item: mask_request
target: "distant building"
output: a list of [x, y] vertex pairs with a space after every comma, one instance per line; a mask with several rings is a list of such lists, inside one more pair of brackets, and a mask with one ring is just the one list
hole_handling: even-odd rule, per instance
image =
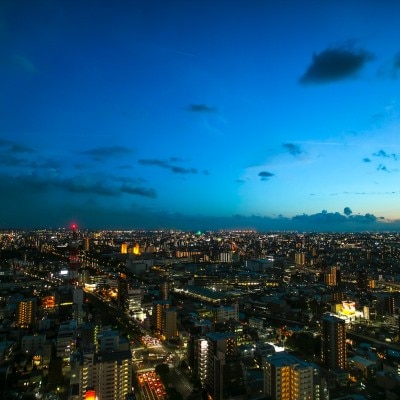
[[43, 348], [46, 342], [46, 335], [26, 335], [22, 337], [21, 344], [21, 351], [28, 354], [33, 355], [39, 348]]
[[295, 254], [295, 262], [296, 266], [301, 267], [305, 265], [306, 261], [305, 253], [303, 252], [298, 252], [296, 253]]
[[214, 308], [213, 313], [214, 318], [214, 322], [222, 322], [230, 320], [233, 320], [238, 321], [239, 319], [239, 308], [237, 303], [232, 304], [234, 305], [222, 305]]
[[359, 356], [355, 356], [350, 359], [349, 360], [349, 364], [360, 371], [361, 371], [362, 374], [364, 378], [369, 379], [376, 377], [377, 370], [377, 366], [375, 362]]
[[34, 325], [36, 320], [37, 302], [37, 298], [28, 298], [18, 302], [17, 308], [16, 321], [17, 326], [23, 328], [27, 328]]
[[340, 266], [331, 266], [325, 271], [324, 278], [325, 284], [328, 286], [337, 286], [339, 285], [341, 280], [340, 276]]

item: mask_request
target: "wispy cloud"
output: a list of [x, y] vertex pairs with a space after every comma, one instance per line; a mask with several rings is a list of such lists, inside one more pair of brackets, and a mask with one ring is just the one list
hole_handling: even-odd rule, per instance
[[373, 156], [380, 157], [389, 158], [390, 157], [384, 150], [380, 150], [377, 152], [372, 154], [375, 155]]
[[1, 147], [9, 152], [16, 153], [33, 153], [36, 151], [30, 147], [21, 144], [13, 141], [0, 139], [0, 149], [1, 151]]
[[206, 113], [213, 112], [217, 112], [217, 108], [204, 104], [192, 104], [188, 106], [188, 111], [193, 112]]
[[387, 167], [383, 164], [379, 164], [377, 168], [375, 169], [378, 171], [390, 172]]
[[274, 174], [270, 172], [266, 171], [263, 171], [259, 172], [258, 176], [260, 177], [262, 181], [266, 181], [270, 179], [270, 178], [274, 176]]
[[143, 196], [141, 197], [156, 198], [157, 194], [155, 190], [150, 188], [145, 188], [136, 186], [128, 185], [130, 184], [126, 184], [122, 185], [121, 190], [122, 192], [134, 195]]
[[35, 66], [31, 60], [24, 56], [17, 54], [12, 55], [0, 58], [0, 69], [14, 73], [21, 73], [29, 75], [36, 74], [37, 70]]
[[169, 160], [155, 159], [142, 159], [138, 160], [138, 163], [142, 165], [153, 166], [155, 166], [169, 170], [174, 173], [179, 174], [197, 174], [198, 172], [199, 171], [195, 168], [186, 168], [175, 164], [175, 163], [181, 161], [177, 158], [170, 158]]
[[393, 57], [392, 68], [392, 76], [395, 78], [397, 78], [398, 71], [400, 70], [400, 52], [399, 52]]
[[112, 146], [108, 147], [100, 147], [84, 151], [83, 154], [90, 156], [90, 157], [96, 161], [102, 161], [108, 158], [118, 157], [119, 156], [128, 155], [132, 153], [132, 150], [126, 147], [118, 146]]
[[398, 161], [399, 157], [398, 155], [394, 153], [390, 153], [390, 154], [381, 149], [381, 150], [377, 151], [379, 152], [373, 153], [373, 156], [377, 157], [386, 158], [391, 158], [395, 161]]
[[28, 146], [11, 141], [5, 140], [0, 140], [0, 166], [21, 171], [25, 170], [27, 174], [27, 170], [44, 169], [54, 170], [59, 168], [61, 164], [59, 161], [53, 159], [45, 158], [39, 155], [36, 150]]
[[37, 170], [32, 173], [22, 173], [16, 176], [12, 176], [5, 174], [0, 174], [0, 185], [13, 193], [17, 197], [28, 191], [32, 194], [45, 195], [61, 191], [74, 195], [90, 195], [112, 197], [117, 197], [122, 194], [126, 194], [150, 198], [156, 198], [157, 194], [155, 190], [144, 186], [138, 179], [122, 178], [100, 174], [81, 174], [68, 177], [62, 177], [56, 172], [52, 172], [41, 170]]
[[70, 192], [75, 193], [87, 193], [108, 196], [117, 196], [119, 193], [118, 189], [110, 184], [103, 179], [100, 179], [89, 176], [78, 176], [58, 181], [56, 185]]
[[285, 143], [282, 145], [284, 149], [288, 151], [292, 156], [297, 157], [303, 154], [304, 153], [300, 146], [296, 144], [292, 143]]
[[346, 192], [334, 193], [330, 193], [331, 196], [348, 195], [365, 195], [369, 196], [374, 195], [393, 195], [398, 193], [394, 191], [376, 192], [352, 192], [344, 191]]
[[363, 68], [366, 63], [374, 58], [373, 54], [364, 50], [356, 50], [346, 47], [338, 47], [336, 48], [329, 48], [319, 53], [314, 54], [310, 65], [300, 79], [300, 84], [318, 84], [327, 83], [344, 79], [355, 76], [355, 74]]

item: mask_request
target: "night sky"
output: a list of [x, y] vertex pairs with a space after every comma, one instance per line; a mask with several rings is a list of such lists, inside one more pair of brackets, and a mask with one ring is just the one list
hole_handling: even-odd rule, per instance
[[81, 228], [108, 229], [227, 229], [347, 231], [400, 229], [400, 2], [393, 0], [332, 1], [202, 0], [121, 1], [99, 0], [3, 0], [0, 5], [0, 228], [57, 228], [75, 222]]

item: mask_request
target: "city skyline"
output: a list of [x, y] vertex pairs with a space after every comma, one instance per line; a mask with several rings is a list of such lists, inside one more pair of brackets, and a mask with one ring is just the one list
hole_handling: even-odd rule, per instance
[[0, 229], [68, 226], [73, 221], [81, 228], [138, 229], [255, 229], [260, 230], [343, 231], [394, 230], [400, 228], [399, 198], [400, 126], [399, 84], [400, 70], [400, 33], [397, 26], [400, 4], [393, 1], [350, 1], [344, 6], [332, 1], [276, 2], [176, 1], [166, 3], [153, 1], [85, 2], [78, 5], [65, 1], [53, 2], [5, 1], [0, 6], [1, 47], [0, 66], [0, 170], [1, 198]]

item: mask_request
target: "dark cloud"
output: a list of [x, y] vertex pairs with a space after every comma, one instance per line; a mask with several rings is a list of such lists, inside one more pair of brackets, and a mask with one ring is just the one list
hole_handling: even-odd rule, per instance
[[348, 216], [352, 214], [352, 210], [348, 207], [345, 207], [343, 213]]
[[[364, 215], [353, 215], [351, 216], [352, 222], [358, 222], [364, 224], [368, 224], [376, 222], [379, 219], [373, 214], [367, 213]], [[378, 218], [381, 220], [384, 220], [384, 218], [382, 217]]]
[[398, 71], [400, 70], [400, 52], [399, 52], [394, 56], [392, 66], [392, 76], [393, 78], [397, 78]]
[[363, 50], [355, 50], [345, 47], [339, 48], [329, 48], [318, 54], [314, 54], [312, 61], [307, 70], [300, 79], [300, 83], [305, 84], [315, 84], [326, 83], [348, 78], [353, 76], [364, 67], [365, 64], [373, 58], [372, 54]]
[[164, 168], [167, 168], [168, 164], [168, 162], [164, 160], [156, 159], [141, 159], [137, 161], [139, 162], [138, 163], [142, 165], [157, 166]]
[[371, 159], [366, 157], [367, 158], [363, 158], [363, 162], [368, 163], [372, 162], [371, 161]]
[[89, 150], [83, 152], [83, 154], [87, 155], [93, 158], [94, 160], [99, 161], [103, 161], [104, 159], [111, 158], [119, 156], [128, 155], [132, 153], [132, 150], [128, 148], [120, 146], [112, 146], [108, 147], [100, 147]]
[[[76, 221], [81, 228], [94, 229], [162, 229], [199, 230], [205, 231], [210, 230], [216, 231], [222, 229], [250, 229], [262, 232], [290, 231], [309, 232], [335, 232], [394, 231], [400, 231], [400, 220], [383, 222], [383, 219], [372, 214], [344, 216], [337, 213], [330, 213], [326, 211], [312, 215], [305, 214], [291, 218], [280, 215], [273, 217], [235, 215], [223, 217], [216, 217], [204, 215], [194, 215], [162, 211], [156, 212], [146, 207], [133, 203], [129, 206], [121, 208], [113, 206], [110, 202], [102, 203], [97, 201], [99, 197], [78, 197], [58, 198], [58, 201], [46, 201], [44, 207], [42, 197], [20, 184], [29, 181], [19, 182], [10, 177], [0, 175], [0, 185], [7, 190], [2, 191], [2, 206], [0, 210], [0, 228], [30, 228], [30, 229], [68, 226], [71, 221]], [[133, 195], [141, 195], [141, 189]], [[142, 193], [146, 196], [146, 190]], [[42, 180], [42, 184], [47, 184]]]
[[76, 177], [65, 179], [57, 182], [57, 186], [66, 190], [73, 193], [87, 193], [106, 196], [116, 196], [119, 194], [119, 190], [110, 183], [105, 180], [86, 176], [76, 176]]
[[302, 154], [304, 154], [303, 153], [302, 149], [298, 145], [291, 143], [284, 143], [282, 146], [292, 155], [296, 157]]
[[125, 193], [151, 198], [157, 198], [157, 194], [155, 190], [150, 188], [136, 187], [126, 184], [125, 184], [121, 187], [121, 191]]
[[169, 160], [155, 159], [142, 159], [138, 160], [138, 163], [142, 165], [152, 166], [156, 166], [162, 168], [167, 169], [176, 174], [196, 174], [198, 173], [197, 169], [193, 168], [186, 168], [172, 164], [175, 162], [181, 161], [180, 159], [176, 158], [170, 158]]
[[31, 148], [24, 145], [14, 143], [10, 146], [10, 150], [15, 153], [34, 153], [35, 151]]
[[390, 155], [385, 152], [385, 151], [381, 149], [382, 150], [377, 151], [379, 152], [373, 153], [373, 156], [379, 157], [390, 158]]
[[347, 218], [338, 212], [333, 212], [335, 213], [328, 212], [324, 210], [319, 213], [314, 214], [310, 215], [305, 214], [294, 216], [293, 219], [295, 221], [305, 221], [315, 223], [319, 223], [323, 224], [332, 223], [343, 222], [347, 220]]
[[178, 166], [169, 166], [170, 170], [174, 173], [183, 174], [197, 174], [197, 170], [194, 168], [185, 168]]
[[387, 167], [383, 164], [379, 164], [377, 168], [377, 172], [378, 171], [390, 172]]
[[263, 181], [270, 180], [268, 179], [274, 176], [274, 174], [273, 173], [266, 171], [261, 171], [258, 175], [261, 179]]
[[215, 107], [209, 106], [205, 104], [191, 104], [188, 108], [189, 111], [192, 112], [206, 112], [204, 113], [212, 112], [216, 112], [217, 110]]
[[29, 174], [21, 174], [16, 176], [0, 175], [0, 184], [4, 190], [17, 198], [23, 197], [28, 193], [33, 195], [37, 195], [49, 197], [57, 193], [66, 193], [74, 194], [81, 198], [80, 195], [92, 195], [104, 197], [117, 197], [124, 193], [132, 195], [150, 198], [156, 198], [157, 194], [154, 189], [143, 187], [143, 182], [139, 179], [133, 180], [129, 178], [122, 178], [118, 177], [93, 174], [82, 174], [66, 178], [60, 178], [57, 171], [52, 173], [44, 170], [38, 170]]
[[329, 212], [324, 210], [319, 213], [314, 214], [310, 215], [305, 214], [296, 216], [291, 219], [294, 221], [300, 221], [307, 224], [313, 225], [318, 227], [317, 230], [323, 231], [326, 226], [336, 227], [337, 230], [341, 230], [346, 231], [346, 225], [354, 227], [356, 226], [360, 227], [369, 224], [375, 224], [378, 220], [383, 220], [383, 217], [377, 218], [374, 214], [367, 213], [364, 215], [350, 215], [351, 211], [347, 206], [344, 210], [348, 209], [348, 214], [350, 211], [350, 214], [343, 215], [337, 212]]
[[17, 145], [10, 142], [6, 144], [4, 141], [0, 143], [0, 166], [18, 170], [22, 170], [45, 169], [58, 169], [61, 164], [60, 162], [52, 159], [48, 159], [37, 156], [35, 151], [29, 147]]
[[394, 56], [393, 64], [396, 69], [400, 69], [400, 52], [398, 53]]
[[[56, 186], [73, 193], [77, 193], [86, 194], [84, 193], [106, 196], [118, 196], [123, 193], [150, 198], [156, 198], [157, 194], [155, 190], [151, 188], [146, 188], [137, 184], [141, 181], [139, 180], [134, 181], [127, 178], [121, 178], [89, 176], [85, 175], [86, 176], [77, 176], [69, 179], [61, 180], [55, 183]], [[117, 184], [119, 181], [121, 185]]]
[[32, 164], [31, 160], [25, 159], [27, 158], [22, 158], [11, 153], [7, 151], [2, 151], [4, 152], [0, 152], [0, 165], [7, 167], [28, 167]]
[[6, 140], [0, 140], [0, 164], [10, 166], [25, 166], [30, 164], [32, 162], [28, 159], [20, 158], [22, 156], [31, 154], [35, 153], [34, 149], [29, 147], [12, 141]]
[[381, 149], [381, 150], [377, 151], [379, 152], [373, 153], [373, 156], [377, 157], [386, 158], [391, 158], [395, 161], [398, 161], [399, 157], [398, 155], [394, 153], [390, 153], [390, 154]]

